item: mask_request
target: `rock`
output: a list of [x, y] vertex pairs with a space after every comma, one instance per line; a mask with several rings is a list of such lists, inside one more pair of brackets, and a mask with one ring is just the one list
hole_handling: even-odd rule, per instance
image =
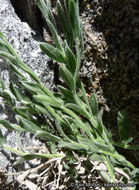
[[28, 23], [31, 28], [37, 32], [42, 32], [42, 26], [43, 22], [41, 14], [35, 2], [35, 0], [10, 0], [14, 8], [16, 13], [21, 20]]
[[[114, 141], [119, 141], [119, 136], [117, 128], [117, 112], [124, 109], [128, 112], [131, 123], [131, 131], [130, 135], [135, 138], [131, 144], [139, 144], [139, 135], [138, 131], [139, 121], [139, 110], [138, 103], [139, 105], [138, 90], [139, 92], [138, 84], [139, 68], [138, 70], [139, 54], [138, 48], [139, 34], [139, 1], [137, 0], [128, 1], [128, 0], [123, 1], [119, 0], [111, 1], [94, 0], [90, 1], [84, 1], [85, 3], [82, 8], [84, 12], [81, 15], [83, 23], [85, 44], [85, 48], [83, 62], [83, 69], [80, 71], [85, 71], [83, 77], [86, 79], [83, 79], [87, 90], [89, 85], [90, 86], [86, 77], [89, 76], [89, 80], [93, 81], [92, 86], [88, 92], [89, 95], [94, 91], [97, 95], [98, 101], [104, 103], [99, 105], [99, 107], [104, 109], [104, 118], [103, 116], [104, 125], [112, 132]], [[122, 149], [121, 153], [126, 156], [128, 160], [129, 160], [138, 167], [139, 165], [139, 151], [131, 151]], [[90, 73], [88, 66], [91, 62], [94, 67]], [[97, 78], [99, 80], [97, 83]]]
[[[0, 0], [0, 29], [3, 33], [9, 42], [13, 47], [20, 57], [27, 65], [33, 69], [41, 80], [48, 88], [52, 86], [53, 84], [53, 75], [47, 62], [48, 62], [49, 58], [41, 52], [40, 48], [39, 47], [39, 42], [34, 39], [35, 32], [29, 27], [27, 23], [21, 21], [17, 16], [10, 2], [10, 0]], [[8, 68], [6, 64], [3, 60], [0, 59], [0, 70], [2, 78], [7, 81], [6, 83], [10, 80], [14, 80], [13, 78], [9, 79], [9, 75], [8, 77], [9, 72]], [[42, 40], [41, 37], [38, 36], [39, 40]]]
[[[34, 39], [35, 32], [31, 29], [27, 23], [21, 21], [17, 16], [11, 4], [10, 0], [0, 0], [0, 31], [4, 34], [6, 38], [13, 47], [15, 51], [19, 54], [20, 57], [24, 62], [26, 64], [34, 70], [44, 85], [50, 89], [53, 85], [53, 73], [50, 68], [48, 64], [49, 58], [41, 52], [40, 48], [39, 47], [39, 42]], [[7, 87], [9, 83], [11, 81], [16, 81], [15, 75], [9, 70], [8, 65], [5, 61], [0, 58], [0, 74], [2, 79], [3, 79], [6, 84]], [[0, 118], [3, 119], [7, 119], [11, 122], [15, 122], [14, 114], [13, 114], [11, 109], [8, 107], [1, 106], [0, 109]], [[6, 130], [1, 128], [3, 134], [6, 138], [8, 144], [12, 147], [16, 147], [17, 145], [15, 139], [15, 134], [14, 132], [10, 132]], [[27, 133], [26, 135], [21, 138], [21, 140], [24, 140], [24, 144], [29, 147], [42, 145], [42, 143], [37, 141], [39, 143], [35, 143], [34, 144], [35, 140], [32, 141], [32, 136], [31, 136]], [[0, 167], [4, 166], [7, 162], [7, 158], [2, 154], [0, 154], [0, 160], [2, 160], [1, 163]], [[8, 156], [10, 159], [14, 159], [11, 154], [7, 152]], [[41, 37], [37, 36], [39, 40], [42, 40]]]

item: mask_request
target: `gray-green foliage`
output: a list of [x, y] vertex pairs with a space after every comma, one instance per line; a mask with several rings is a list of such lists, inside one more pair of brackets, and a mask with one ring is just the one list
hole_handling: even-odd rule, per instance
[[[47, 157], [68, 157], [65, 150], [65, 154], [53, 154], [56, 146], [59, 149], [74, 151], [80, 155], [85, 155], [88, 159], [97, 160], [99, 159], [105, 163], [108, 169], [110, 175], [109, 182], [115, 182], [114, 169], [115, 166], [120, 165], [124, 168], [128, 168], [134, 172], [135, 167], [116, 151], [113, 145], [120, 146], [125, 148], [138, 149], [139, 147], [127, 145], [132, 139], [129, 139], [129, 135], [124, 133], [125, 130], [123, 126], [128, 125], [127, 122], [126, 115], [118, 114], [118, 121], [121, 143], [112, 142], [110, 132], [105, 127], [102, 121], [103, 112], [98, 110], [98, 103], [95, 94], [92, 94], [90, 98], [88, 99], [83, 85], [78, 76], [82, 54], [83, 54], [83, 42], [82, 25], [79, 18], [78, 0], [64, 0], [64, 5], [62, 6], [59, 0], [57, 2], [57, 6], [58, 18], [63, 28], [65, 38], [63, 41], [57, 31], [57, 24], [51, 10], [50, 3], [48, 0], [45, 4], [43, 0], [35, 0], [45, 18], [46, 22], [50, 29], [53, 39], [55, 43], [55, 47], [47, 43], [40, 43], [40, 47], [45, 54], [54, 60], [60, 62], [60, 76], [63, 80], [65, 84], [64, 86], [57, 86], [58, 92], [54, 93], [50, 92], [40, 81], [34, 71], [24, 64], [7, 41], [2, 33], [0, 33], [0, 56], [7, 60], [8, 60], [10, 68], [15, 72], [19, 79], [20, 90], [15, 84], [10, 83], [8, 91], [1, 79], [1, 88], [0, 95], [3, 99], [4, 103], [8, 103], [14, 111], [16, 116], [17, 124], [10, 124], [8, 121], [0, 120], [0, 124], [7, 128], [9, 130], [15, 130], [21, 132], [28, 132], [32, 133], [37, 137], [46, 140], [46, 144], [49, 143], [53, 144], [53, 149], [49, 155], [45, 154], [28, 154], [23, 151], [18, 151], [7, 146], [1, 131], [0, 132], [0, 143], [1, 147], [21, 155], [21, 157], [15, 164], [21, 163], [26, 160], [30, 160], [34, 158]], [[28, 81], [19, 71], [20, 69], [27, 73], [32, 80], [32, 82]], [[49, 122], [47, 122], [47, 117], [55, 127], [53, 131]], [[39, 120], [41, 115], [43, 115], [45, 119], [41, 123]], [[20, 107], [16, 106], [15, 102], [20, 102]], [[29, 97], [26, 92], [27, 92], [31, 95]], [[106, 178], [107, 174], [103, 173]]]

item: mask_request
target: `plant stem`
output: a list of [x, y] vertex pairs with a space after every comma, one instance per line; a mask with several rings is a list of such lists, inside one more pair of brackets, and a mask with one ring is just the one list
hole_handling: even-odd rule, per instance
[[5, 144], [3, 148], [14, 153], [22, 156], [26, 155], [26, 153], [19, 151], [10, 147], [6, 145]]
[[80, 66], [80, 62], [81, 58], [80, 53], [79, 42], [79, 38], [76, 38], [75, 41], [76, 45], [76, 49], [77, 59], [76, 67], [74, 75], [74, 90], [73, 88], [74, 94], [76, 94], [76, 86], [78, 74]]
[[139, 145], [126, 145], [121, 143], [115, 142], [112, 141], [111, 143], [115, 146], [116, 146], [127, 149], [135, 150], [139, 149]]

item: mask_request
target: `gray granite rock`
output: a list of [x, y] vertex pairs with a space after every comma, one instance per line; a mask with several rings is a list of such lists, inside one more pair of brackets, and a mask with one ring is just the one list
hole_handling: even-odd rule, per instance
[[[53, 85], [53, 72], [50, 68], [48, 64], [49, 58], [41, 52], [40, 48], [39, 47], [39, 42], [34, 39], [35, 32], [29, 27], [27, 23], [21, 21], [17, 16], [11, 4], [10, 0], [0, 0], [0, 30], [5, 36], [14, 49], [19, 55], [20, 57], [24, 62], [26, 64], [34, 70], [44, 85], [50, 89]], [[9, 69], [8, 65], [5, 61], [0, 58], [0, 75], [8, 87], [9, 82], [12, 81], [16, 81], [16, 79]], [[0, 119], [7, 119], [11, 121], [14, 121], [14, 116], [11, 109], [2, 105], [0, 105]], [[14, 132], [10, 132], [6, 130], [1, 127], [3, 135], [5, 136], [8, 144], [12, 147], [16, 147], [15, 133]], [[28, 133], [25, 137], [24, 135], [24, 143], [28, 145], [29, 146], [37, 146], [36, 142], [38, 142], [38, 146], [40, 146], [40, 143], [36, 140], [35, 144], [33, 139], [31, 143], [31, 138], [29, 134]], [[2, 154], [0, 154], [0, 160], [2, 160], [0, 167], [4, 166], [7, 162], [7, 161], [6, 157]], [[38, 39], [40, 38], [41, 41], [41, 39], [39, 36]], [[25, 143], [26, 140], [27, 143]], [[1, 98], [0, 101], [1, 103]]]

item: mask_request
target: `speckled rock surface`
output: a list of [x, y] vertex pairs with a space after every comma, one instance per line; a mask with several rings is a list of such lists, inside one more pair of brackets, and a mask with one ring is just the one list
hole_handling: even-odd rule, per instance
[[[48, 62], [49, 58], [42, 53], [39, 47], [39, 42], [42, 39], [39, 36], [39, 41], [37, 41], [34, 39], [35, 34], [28, 25], [27, 23], [21, 21], [17, 16], [10, 2], [10, 0], [0, 0], [0, 30], [5, 36], [16, 52], [18, 53], [20, 57], [24, 62], [26, 64], [33, 69], [44, 84], [50, 89], [53, 85], [53, 73], [49, 66], [47, 62]], [[7, 86], [10, 81], [16, 81], [17, 79], [15, 75], [10, 71], [6, 62], [0, 58], [0, 74]], [[0, 118], [5, 119], [6, 119], [11, 122], [15, 122], [14, 114], [12, 112], [10, 108], [2, 105], [0, 105]], [[34, 146], [42, 146], [42, 144], [27, 133], [26, 135], [22, 136], [22, 140], [24, 141], [24, 145], [29, 147]], [[4, 135], [6, 138], [7, 142], [11, 147], [15, 147], [17, 146], [15, 138], [15, 133], [13, 132], [6, 131], [3, 127], [2, 131]], [[0, 150], [0, 160], [2, 160], [0, 163], [0, 169], [6, 166], [8, 160], [6, 159], [14, 159], [10, 153], [3, 155]]]
[[[85, 49], [83, 61], [81, 70], [80, 74], [86, 86], [88, 93], [95, 92], [99, 101], [99, 106], [104, 109], [104, 120], [105, 126], [111, 130], [113, 134], [113, 139], [117, 141], [118, 140], [117, 119], [117, 112], [124, 109], [128, 112], [131, 122], [131, 134], [134, 138], [133, 144], [139, 144], [139, 134], [138, 130], [139, 124], [139, 117], [138, 119], [139, 111], [139, 95], [139, 82], [138, 84], [139, 69], [138, 65], [139, 59], [138, 43], [139, 39], [139, 1], [135, 0], [128, 1], [128, 0], [123, 1], [121, 0], [104, 0], [106, 1], [98, 0], [83, 0], [80, 6], [81, 10], [81, 17], [83, 21], [84, 31], [85, 45]], [[139, 152], [132, 151], [118, 150], [124, 153], [127, 158], [137, 165], [139, 165]]]

